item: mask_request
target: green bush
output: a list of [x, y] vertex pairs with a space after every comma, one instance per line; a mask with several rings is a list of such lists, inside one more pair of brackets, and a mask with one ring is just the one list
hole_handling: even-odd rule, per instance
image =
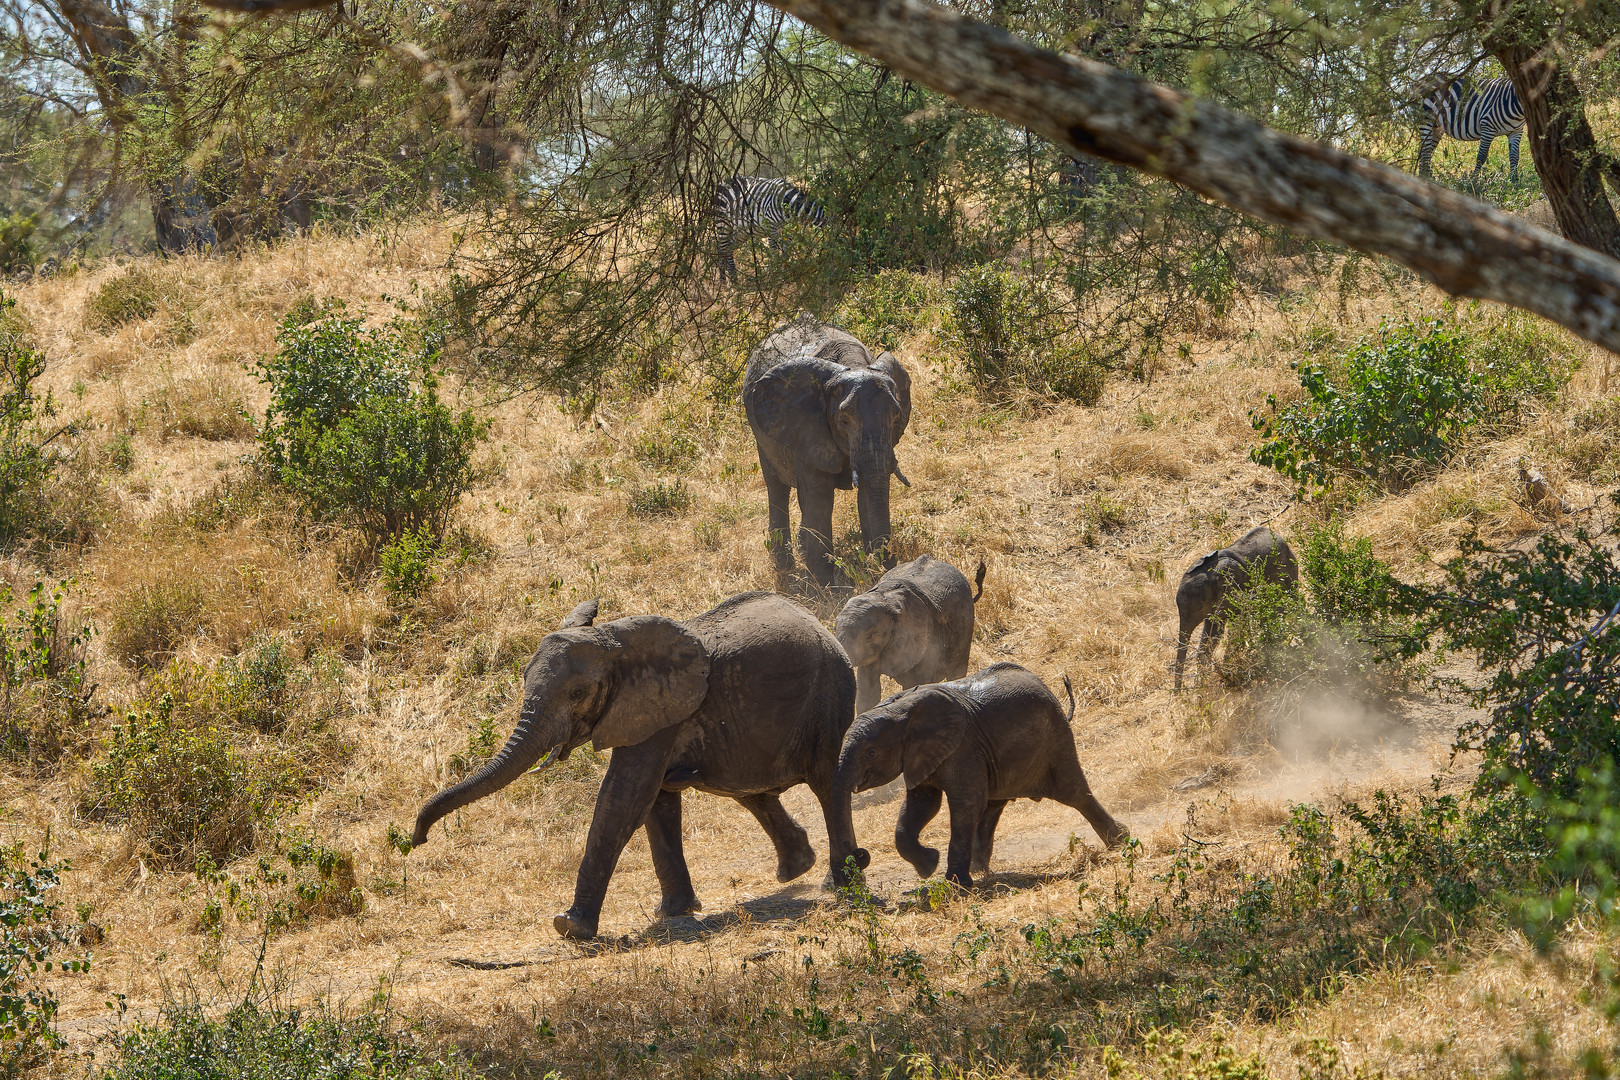
[[[55, 762], [82, 737], [91, 714], [89, 699], [95, 687], [86, 685], [86, 656], [91, 630], [86, 624], [69, 624], [60, 609], [69, 587], [66, 581], [48, 589], [44, 582], [37, 582], [29, 593], [27, 607], [18, 608], [9, 619], [0, 613], [0, 722], [3, 726], [0, 749], [8, 760], [36, 766]], [[10, 604], [13, 598], [10, 585], [0, 584], [0, 604]]]
[[130, 323], [153, 318], [165, 304], [171, 304], [175, 301], [173, 286], [161, 276], [144, 267], [132, 266], [120, 274], [109, 278], [91, 295], [86, 308], [87, 322], [91, 328], [105, 332], [110, 332]]
[[220, 862], [252, 846], [256, 826], [287, 807], [305, 778], [285, 749], [274, 747], [253, 751], [236, 748], [227, 732], [213, 725], [190, 722], [176, 712], [173, 699], [165, 694], [150, 708], [128, 715], [110, 730], [104, 757], [91, 765], [88, 813], [129, 826], [162, 864], [190, 868], [203, 853]]
[[56, 402], [48, 391], [40, 398], [33, 384], [46, 368], [45, 357], [26, 340], [23, 330], [10, 318], [15, 300], [0, 294], [0, 545], [14, 546], [50, 515], [49, 488], [62, 457], [49, 446], [55, 439], [74, 430], [67, 424], [47, 435], [39, 422], [56, 416]]
[[962, 380], [983, 396], [996, 400], [1018, 391], [1092, 405], [1101, 399], [1107, 367], [1067, 334], [1056, 288], [994, 264], [963, 271], [947, 290], [950, 335], [956, 359], [964, 367]]
[[88, 972], [89, 959], [52, 960], [53, 952], [72, 944], [55, 916], [60, 905], [51, 896], [69, 865], [64, 862], [49, 862], [45, 853], [28, 861], [20, 845], [0, 848], [0, 1074], [13, 1077], [31, 1064], [42, 1049], [58, 1046], [61, 1042], [52, 1025], [59, 1007], [53, 992], [34, 983], [37, 976], [57, 968], [64, 972]]
[[630, 493], [629, 510], [631, 514], [640, 517], [654, 517], [677, 516], [685, 513], [690, 508], [691, 496], [683, 481], [678, 479], [670, 483], [658, 482], [638, 488]]
[[379, 563], [385, 587], [393, 600], [402, 601], [418, 597], [436, 579], [431, 570], [431, 563], [438, 551], [439, 543], [430, 531], [423, 529], [403, 531], [382, 547], [379, 554]]
[[1383, 323], [1375, 334], [1357, 344], [1333, 367], [1296, 364], [1305, 400], [1285, 407], [1268, 395], [1266, 414], [1250, 414], [1260, 440], [1250, 457], [1295, 481], [1302, 491], [1312, 486], [1327, 487], [1340, 477], [1354, 476], [1390, 489], [1401, 489], [1445, 462], [1474, 425], [1501, 426], [1513, 423], [1527, 401], [1550, 399], [1567, 382], [1572, 368], [1557, 350], [1557, 339], [1530, 322], [1510, 319], [1485, 329], [1439, 321]]
[[[260, 437], [262, 459], [273, 475], [301, 498], [307, 512], [323, 520], [344, 520], [359, 526], [375, 543], [417, 529], [441, 537], [460, 496], [472, 480], [471, 452], [489, 429], [467, 409], [459, 417], [438, 400], [431, 364], [436, 354], [412, 345], [405, 328], [397, 325], [371, 332], [337, 306], [329, 306], [320, 318], [300, 323], [291, 316], [282, 324], [275, 356], [260, 365], [260, 378], [270, 386], [271, 401]], [[414, 389], [409, 374], [412, 354], [422, 373]]]
[[925, 322], [940, 299], [936, 280], [928, 276], [895, 269], [885, 269], [860, 283], [844, 297], [832, 319], [874, 351], [897, 348], [903, 337], [924, 328]]
[[412, 1035], [396, 1029], [389, 1014], [379, 1006], [350, 1017], [322, 1006], [305, 1011], [268, 1008], [246, 1002], [217, 1017], [209, 1017], [200, 1006], [171, 1005], [158, 1025], [142, 1021], [114, 1039], [115, 1060], [97, 1072], [105, 1080], [278, 1080], [472, 1080], [478, 1075], [470, 1066], [434, 1050], [416, 1045]]
[[32, 270], [39, 258], [34, 239], [37, 228], [37, 218], [32, 215], [14, 213], [0, 217], [0, 273], [9, 275], [26, 273]]

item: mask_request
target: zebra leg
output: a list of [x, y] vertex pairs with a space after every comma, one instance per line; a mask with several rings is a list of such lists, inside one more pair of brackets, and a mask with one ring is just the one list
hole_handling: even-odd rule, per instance
[[1515, 131], [1508, 136], [1510, 171], [1510, 180], [1516, 184], [1518, 180], [1518, 169], [1521, 132]]
[[1487, 161], [1489, 152], [1494, 136], [1485, 136], [1480, 139], [1475, 169], [1473, 175], [1474, 179], [1478, 179]]
[[733, 256], [734, 244], [734, 237], [729, 229], [723, 226], [717, 229], [717, 262], [722, 283], [734, 283], [737, 275], [737, 267]]
[[1420, 143], [1418, 154], [1419, 177], [1427, 179], [1432, 177], [1432, 157], [1439, 141], [1438, 128], [1431, 122], [1426, 122], [1420, 130]]

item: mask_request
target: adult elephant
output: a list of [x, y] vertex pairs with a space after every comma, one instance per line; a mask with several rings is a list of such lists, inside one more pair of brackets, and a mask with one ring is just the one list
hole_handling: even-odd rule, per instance
[[797, 488], [801, 516], [799, 542], [807, 568], [820, 583], [830, 583], [835, 575], [830, 551], [834, 490], [856, 488], [864, 549], [880, 556], [886, 569], [895, 563], [888, 549], [891, 526], [889, 499], [891, 474], [910, 485], [898, 467], [894, 449], [910, 421], [910, 378], [896, 358], [885, 352], [876, 358], [853, 336], [803, 313], [768, 336], [749, 357], [743, 392], [745, 411], [757, 444], [769, 505], [768, 542], [780, 571], [794, 566], [789, 541], [789, 491]]
[[778, 795], [801, 782], [809, 785], [827, 814], [841, 738], [854, 718], [855, 676], [841, 647], [813, 616], [790, 600], [772, 593], [752, 592], [735, 595], [712, 610], [684, 622], [644, 614], [595, 625], [596, 601], [580, 605], [540, 646], [525, 670], [520, 722], [504, 746], [480, 771], [429, 799], [418, 815], [412, 841], [425, 844], [433, 825], [458, 808], [491, 794], [530, 770], [557, 762], [588, 740], [598, 749], [615, 748], [599, 792], [571, 907], [554, 917], [554, 927], [566, 938], [594, 937], [608, 883], [621, 852], [637, 828], [645, 825], [662, 896], [660, 915], [678, 916], [701, 910], [682, 850], [681, 791], [687, 787], [734, 798], [754, 815], [774, 842], [780, 882], [800, 877], [816, 863], [805, 832], [782, 807]]

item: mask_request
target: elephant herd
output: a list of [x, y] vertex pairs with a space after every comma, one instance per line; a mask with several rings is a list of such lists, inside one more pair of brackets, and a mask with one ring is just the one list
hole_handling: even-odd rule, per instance
[[[999, 817], [1013, 798], [1054, 799], [1077, 809], [1110, 847], [1129, 835], [1091, 793], [1071, 735], [1075, 696], [1066, 676], [1067, 712], [1039, 677], [1014, 663], [999, 663], [967, 675], [975, 612], [986, 568], [980, 561], [975, 592], [957, 568], [925, 555], [897, 567], [889, 553], [889, 477], [902, 477], [893, 451], [910, 418], [910, 381], [896, 357], [875, 358], [854, 337], [805, 315], [771, 334], [750, 359], [742, 395], [769, 495], [769, 543], [779, 568], [789, 568], [787, 491], [799, 490], [800, 546], [811, 574], [825, 583], [835, 574], [829, 545], [833, 490], [857, 487], [864, 545], [892, 568], [839, 612], [831, 633], [806, 608], [775, 592], [744, 592], [689, 620], [639, 614], [599, 623], [597, 601], [579, 604], [541, 644], [524, 669], [518, 724], [502, 748], [477, 772], [433, 796], [419, 811], [412, 841], [420, 846], [443, 817], [569, 755], [582, 744], [614, 750], [597, 798], [571, 905], [553, 920], [564, 938], [593, 938], [612, 872], [634, 831], [645, 826], [665, 918], [700, 911], [683, 850], [681, 793], [688, 788], [733, 798], [753, 815], [773, 842], [779, 882], [799, 878], [817, 862], [806, 833], [780, 803], [783, 792], [805, 783], [817, 798], [827, 827], [832, 881], [844, 885], [853, 866], [867, 867], [870, 854], [855, 841], [852, 796], [904, 776], [906, 793], [895, 828], [895, 849], [924, 878], [936, 871], [940, 853], [919, 843], [920, 830], [949, 803], [946, 879], [966, 888], [988, 868]], [[1205, 642], [1217, 641], [1231, 594], [1256, 580], [1298, 578], [1291, 551], [1267, 529], [1259, 529], [1195, 564], [1176, 595], [1181, 614], [1176, 683], [1192, 629], [1206, 620]], [[895, 679], [902, 691], [879, 702], [882, 675]]]

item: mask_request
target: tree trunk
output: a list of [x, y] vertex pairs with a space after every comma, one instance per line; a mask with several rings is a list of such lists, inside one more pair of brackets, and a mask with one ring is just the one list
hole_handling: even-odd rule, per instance
[[1495, 54], [1508, 75], [1525, 110], [1526, 132], [1532, 157], [1551, 208], [1565, 238], [1613, 257], [1620, 257], [1620, 227], [1603, 185], [1605, 155], [1600, 151], [1585, 114], [1583, 97], [1571, 74], [1554, 58], [1550, 61], [1541, 58], [1541, 49], [1522, 43], [1498, 44]]

